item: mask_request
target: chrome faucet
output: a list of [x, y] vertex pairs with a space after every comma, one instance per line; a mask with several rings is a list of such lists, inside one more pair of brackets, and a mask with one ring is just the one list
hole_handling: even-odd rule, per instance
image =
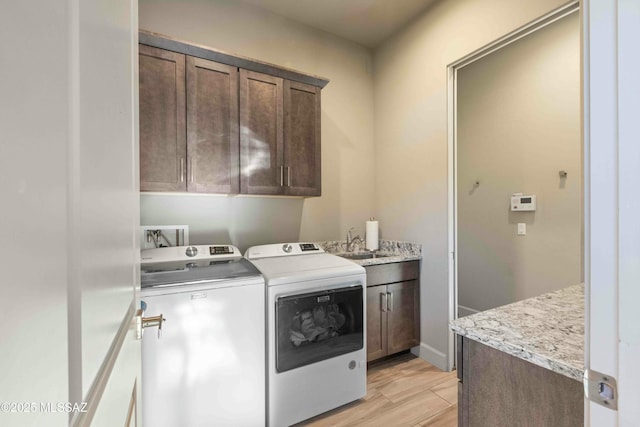
[[349, 252], [353, 251], [353, 247], [351, 246], [355, 243], [353, 242], [359, 241], [360, 243], [364, 243], [363, 242], [362, 238], [358, 235], [354, 237], [352, 237], [352, 233], [351, 232], [354, 228], [355, 227], [351, 227], [348, 231], [347, 233], [346, 242], [346, 251]]

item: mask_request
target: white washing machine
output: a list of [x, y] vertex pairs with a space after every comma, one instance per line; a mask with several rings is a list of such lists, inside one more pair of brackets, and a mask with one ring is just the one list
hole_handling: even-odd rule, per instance
[[315, 243], [286, 243], [251, 247], [244, 255], [263, 273], [267, 286], [266, 308], [267, 322], [267, 424], [272, 427], [289, 426], [366, 396], [366, 277], [364, 268], [348, 260], [326, 253]]
[[265, 343], [264, 330], [265, 290], [264, 281], [258, 270], [242, 256], [237, 248], [227, 245], [173, 247], [142, 250], [142, 284], [141, 297], [145, 317], [162, 316], [160, 335], [156, 330], [146, 329], [142, 342], [142, 420], [145, 427], [203, 427], [207, 426], [252, 427], [265, 425]]

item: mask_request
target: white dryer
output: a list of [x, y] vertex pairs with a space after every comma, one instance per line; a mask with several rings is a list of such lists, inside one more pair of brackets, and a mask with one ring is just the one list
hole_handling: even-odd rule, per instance
[[326, 253], [316, 243], [286, 243], [251, 247], [244, 255], [263, 273], [267, 286], [266, 306], [267, 342], [267, 416], [269, 427], [289, 426], [366, 396], [366, 277], [364, 268], [348, 260]]

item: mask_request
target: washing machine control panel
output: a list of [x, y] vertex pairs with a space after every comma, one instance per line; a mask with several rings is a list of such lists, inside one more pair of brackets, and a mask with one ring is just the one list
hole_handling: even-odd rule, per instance
[[302, 252], [311, 251], [313, 251], [318, 252], [320, 249], [318, 245], [314, 243], [300, 243], [300, 248]]
[[234, 254], [234, 248], [230, 246], [211, 246], [210, 245], [209, 250], [210, 255], [217, 255]]
[[204, 259], [217, 260], [239, 259], [243, 256], [237, 247], [230, 245], [192, 245], [190, 246], [180, 246], [145, 249], [141, 251], [141, 264], [151, 263], [190, 260], [200, 260]]

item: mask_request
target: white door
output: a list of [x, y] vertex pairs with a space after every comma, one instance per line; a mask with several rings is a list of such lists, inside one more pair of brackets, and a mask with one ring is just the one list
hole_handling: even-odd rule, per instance
[[70, 313], [69, 336], [69, 359], [81, 363], [69, 372], [71, 380], [70, 399], [86, 401], [89, 411], [72, 420], [76, 425], [119, 426], [139, 424], [140, 367], [140, 343], [135, 334], [135, 316], [139, 303], [139, 253], [137, 233], [139, 218], [137, 131], [138, 126], [137, 101], [138, 78], [137, 73], [137, 1], [75, 0], [70, 3], [71, 115], [69, 209], [71, 228], [69, 261], [71, 276], [69, 289]]
[[609, 375], [617, 379], [617, 411], [586, 400], [585, 413], [585, 426], [636, 426], [640, 417], [640, 370], [637, 365], [640, 358], [640, 327], [636, 306], [640, 298], [640, 227], [638, 220], [640, 209], [640, 78], [640, 52], [636, 43], [640, 38], [640, 0], [585, 0], [583, 12], [584, 76], [585, 202], [585, 250], [586, 312], [587, 318], [585, 360], [586, 368]]
[[137, 233], [139, 214], [137, 142], [137, 0], [39, 0], [6, 4], [0, 17], [0, 53], [3, 74], [0, 82], [0, 191], [2, 195], [0, 255], [3, 278], [0, 282], [0, 367], [0, 426], [45, 425], [54, 426], [80, 425], [111, 426], [139, 423], [135, 405], [139, 392], [140, 346], [131, 327], [138, 302], [139, 257]]

